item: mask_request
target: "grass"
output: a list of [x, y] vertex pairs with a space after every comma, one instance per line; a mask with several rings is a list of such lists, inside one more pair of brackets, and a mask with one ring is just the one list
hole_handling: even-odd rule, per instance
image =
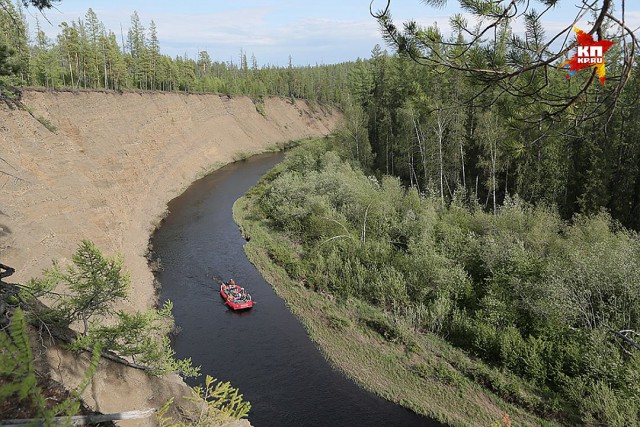
[[47, 129], [51, 132], [54, 133], [57, 131], [57, 127], [50, 121], [42, 116], [39, 116], [35, 119], [37, 120]]
[[233, 161], [235, 162], [240, 161], [244, 161], [256, 153], [251, 152], [247, 151], [240, 151], [233, 155]]
[[512, 420], [514, 426], [554, 426], [559, 424], [544, 420], [526, 411], [534, 409], [540, 400], [531, 387], [517, 378], [472, 358], [435, 335], [417, 333], [380, 310], [359, 300], [340, 301], [329, 294], [318, 293], [306, 288], [303, 283], [291, 279], [283, 268], [273, 262], [268, 249], [283, 243], [283, 237], [269, 228], [268, 223], [256, 214], [251, 196], [245, 196], [234, 203], [233, 215], [245, 238], [251, 238], [244, 248], [248, 258], [258, 269], [296, 316], [301, 320], [312, 339], [329, 362], [364, 388], [420, 414], [453, 426], [474, 426], [505, 425], [503, 419]]
[[43, 116], [36, 116], [32, 108], [23, 104], [19, 105], [48, 130], [53, 133], [57, 132], [57, 127], [49, 120], [47, 119]]

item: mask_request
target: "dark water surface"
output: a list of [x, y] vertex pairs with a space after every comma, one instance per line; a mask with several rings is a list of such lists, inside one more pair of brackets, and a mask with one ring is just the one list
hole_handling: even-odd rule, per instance
[[[329, 365], [307, 335], [302, 325], [291, 313], [242, 252], [244, 241], [232, 217], [232, 205], [267, 171], [281, 160], [283, 155], [279, 153], [258, 156], [227, 166], [196, 182], [182, 195], [169, 203], [169, 215], [153, 238], [154, 248], [165, 269], [157, 276], [162, 286], [161, 300], [172, 299], [176, 324], [183, 330], [175, 337], [174, 348], [179, 358], [192, 357], [194, 365], [202, 365], [202, 373], [233, 383], [251, 403], [250, 421], [255, 426], [433, 426], [437, 424], [382, 399], [362, 389]], [[233, 279], [248, 290], [257, 302], [256, 307], [243, 313], [231, 312], [223, 303], [213, 276]], [[192, 385], [203, 381], [203, 377], [189, 381]]]

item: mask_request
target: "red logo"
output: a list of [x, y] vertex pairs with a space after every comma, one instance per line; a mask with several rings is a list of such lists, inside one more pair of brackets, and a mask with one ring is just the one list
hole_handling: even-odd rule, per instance
[[615, 43], [607, 40], [594, 41], [593, 37], [589, 34], [575, 27], [574, 28], [578, 45], [578, 52], [572, 56], [570, 60], [566, 61], [560, 65], [560, 68], [568, 69], [566, 78], [569, 79], [576, 71], [594, 66], [597, 75], [603, 87], [606, 78], [605, 61], [604, 55], [609, 48]]

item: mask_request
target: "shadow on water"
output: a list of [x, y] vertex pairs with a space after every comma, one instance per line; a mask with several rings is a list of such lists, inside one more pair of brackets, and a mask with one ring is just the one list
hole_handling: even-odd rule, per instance
[[[232, 217], [232, 205], [267, 171], [284, 158], [281, 153], [258, 156], [227, 166], [196, 182], [182, 195], [168, 204], [170, 213], [153, 238], [153, 246], [163, 265], [163, 270], [156, 276], [162, 285], [161, 300], [171, 299], [174, 303], [174, 315], [181, 332], [175, 337], [174, 346], [178, 358], [191, 357], [195, 365], [201, 365], [203, 373], [233, 383], [253, 405], [249, 418], [254, 426], [433, 426], [439, 425], [365, 391], [329, 365], [307, 335], [305, 330], [245, 256], [243, 248], [244, 241]], [[252, 310], [240, 313], [227, 309], [218, 293], [219, 289], [213, 277], [232, 278], [250, 291], [257, 304]], [[201, 383], [201, 377], [190, 384]]]

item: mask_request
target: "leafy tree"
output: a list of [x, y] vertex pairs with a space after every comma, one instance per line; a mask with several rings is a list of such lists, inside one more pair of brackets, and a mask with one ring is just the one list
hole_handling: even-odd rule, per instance
[[130, 280], [128, 274], [122, 272], [123, 256], [110, 258], [104, 257], [99, 249], [90, 241], [83, 241], [72, 258], [73, 264], [64, 271], [56, 262], [51, 268], [44, 271], [43, 277], [29, 281], [21, 293], [23, 300], [30, 301], [42, 296], [47, 296], [53, 300], [52, 308], [38, 310], [38, 318], [50, 327], [56, 328], [67, 327], [77, 320], [83, 321], [83, 334], [71, 343], [70, 348], [80, 351], [89, 347], [99, 346], [106, 351], [111, 351], [138, 364], [154, 375], [161, 375], [168, 372], [178, 372], [185, 376], [199, 376], [199, 368], [192, 367], [190, 359], [176, 360], [167, 336], [173, 325], [173, 318], [171, 314], [172, 304], [168, 301], [161, 310], [150, 310], [144, 313], [137, 312], [132, 314], [114, 310], [114, 304], [126, 298]]

